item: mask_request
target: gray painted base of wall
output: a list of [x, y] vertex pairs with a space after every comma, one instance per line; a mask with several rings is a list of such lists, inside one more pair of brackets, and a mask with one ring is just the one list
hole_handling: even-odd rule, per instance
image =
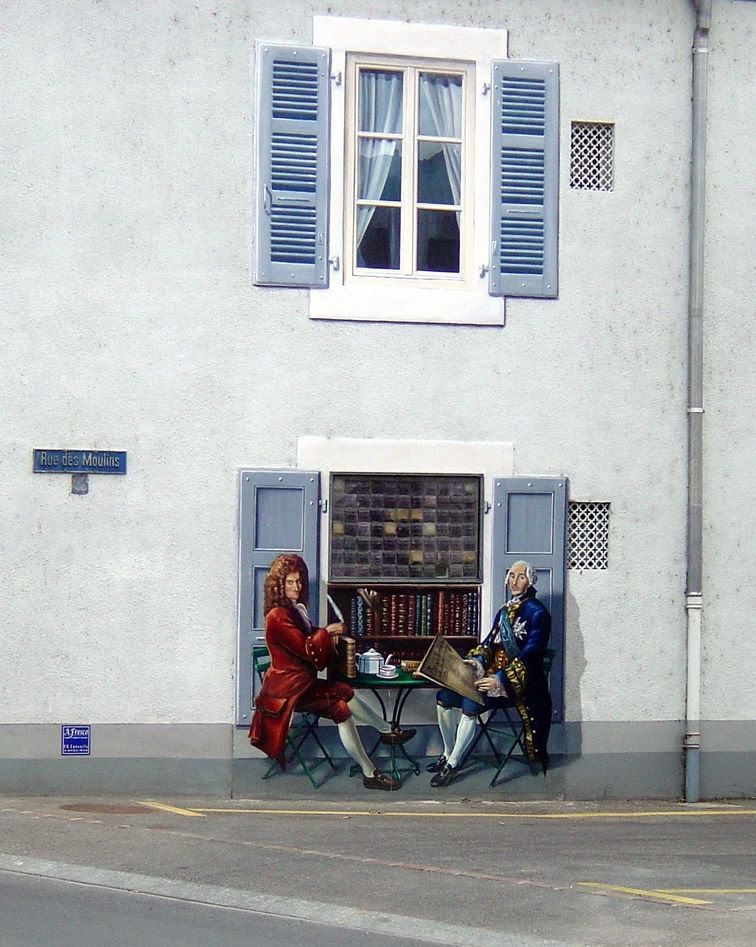
[[15, 795], [102, 795], [173, 796], [184, 795], [197, 796], [230, 797], [232, 793], [232, 760], [130, 758], [86, 760], [72, 758], [53, 760], [0, 760], [0, 794]]
[[[92, 755], [84, 757], [61, 757], [60, 727], [51, 725], [0, 725], [0, 793], [16, 795], [123, 795], [279, 798], [307, 795], [315, 790], [301, 772], [275, 773], [267, 781], [261, 778], [270, 763], [249, 745], [245, 729], [219, 724], [199, 725], [101, 725], [92, 727]], [[492, 774], [481, 762], [468, 766], [455, 786], [480, 796], [513, 799], [681, 799], [684, 793], [681, 722], [595, 722], [554, 726], [549, 746], [552, 764], [546, 777], [532, 775], [528, 767], [514, 762], [508, 765], [495, 789], [487, 788]], [[756, 797], [756, 743], [752, 721], [701, 725], [716, 749], [700, 753], [700, 799]], [[319, 794], [342, 798], [363, 795], [361, 780], [348, 778], [349, 766], [335, 728], [325, 724], [319, 729], [326, 745], [338, 763], [338, 775], [326, 781]], [[437, 728], [421, 725], [409, 748], [422, 766], [441, 752]], [[409, 774], [402, 789], [404, 796], [427, 797], [429, 778], [422, 767], [420, 775]], [[374, 754], [378, 766], [386, 769], [388, 748], [381, 745]], [[363, 740], [370, 750], [376, 732], [364, 729]]]
[[[682, 796], [684, 787], [681, 752], [675, 741], [679, 724], [650, 726], [634, 724], [617, 725], [601, 724], [588, 735], [585, 726], [557, 725], [553, 727], [549, 745], [551, 764], [546, 776], [516, 758], [507, 765], [493, 789], [489, 785], [495, 771], [482, 743], [476, 747], [481, 756], [467, 763], [454, 785], [455, 790], [469, 797], [550, 800], [628, 799], [633, 798], [674, 800]], [[236, 797], [268, 798], [295, 797], [313, 788], [300, 766], [285, 774], [276, 768], [266, 780], [261, 777], [270, 769], [270, 762], [248, 745], [245, 731], [240, 731], [234, 746], [233, 793]], [[420, 774], [408, 774], [401, 791], [404, 798], [425, 798], [438, 796], [437, 791], [429, 788], [430, 775], [425, 772], [425, 764], [440, 755], [442, 748], [437, 727], [422, 725], [408, 747], [421, 766]], [[337, 764], [338, 772], [334, 777], [324, 765], [316, 771], [316, 781], [324, 780], [317, 793], [323, 796], [364, 795], [359, 778], [344, 779], [350, 768], [334, 727], [322, 726], [320, 732], [325, 746]], [[370, 754], [380, 768], [388, 769], [390, 750], [381, 744]], [[365, 745], [371, 751], [375, 733], [368, 728], [360, 728]], [[668, 745], [667, 750], [651, 750], [654, 742]], [[581, 752], [579, 748], [587, 742], [591, 743], [591, 752]], [[641, 737], [648, 737], [649, 745], [644, 748]], [[627, 748], [622, 751], [615, 751], [616, 746]], [[645, 733], [636, 732], [639, 725]]]
[[[407, 775], [400, 791], [402, 799], [483, 799], [503, 801], [548, 800], [642, 799], [677, 800], [681, 795], [681, 774], [677, 760], [663, 755], [637, 758], [618, 755], [607, 755], [599, 759], [579, 759], [567, 757], [552, 757], [551, 765], [546, 775], [518, 760], [510, 761], [492, 789], [490, 782], [495, 772], [488, 761], [473, 761], [466, 764], [457, 779], [448, 789], [441, 792], [430, 787], [431, 775], [424, 770], [429, 758], [418, 758], [420, 773]], [[262, 779], [270, 764], [266, 760], [234, 760], [233, 773], [233, 791], [236, 798], [272, 800], [308, 796], [315, 792], [309, 780], [298, 766], [285, 773], [276, 769], [268, 779]], [[315, 771], [318, 798], [374, 799], [377, 794], [364, 791], [359, 775], [349, 778], [350, 760], [336, 759], [337, 772], [333, 773], [324, 765]]]
[[756, 752], [714, 752], [701, 754], [700, 771], [700, 799], [720, 799], [744, 797], [751, 798], [756, 797]]
[[85, 756], [63, 756], [61, 724], [12, 724], [0, 726], [0, 793], [28, 795], [78, 794], [205, 795], [228, 797], [232, 791], [231, 766], [233, 755], [234, 728], [228, 724], [207, 723], [203, 724], [90, 724], [90, 754]]

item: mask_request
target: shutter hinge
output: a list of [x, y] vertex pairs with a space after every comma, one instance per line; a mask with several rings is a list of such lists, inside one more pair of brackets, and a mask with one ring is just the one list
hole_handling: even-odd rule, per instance
[[328, 502], [327, 498], [322, 498], [317, 502], [320, 508], [322, 513], [327, 513], [328, 507]]
[[485, 83], [482, 83], [481, 92], [483, 95], [487, 95], [491, 88], [491, 84], [487, 82], [483, 82]]
[[334, 271], [338, 272], [340, 268], [340, 258], [337, 254], [336, 256], [329, 257], [328, 262], [331, 266]]
[[488, 514], [491, 511], [492, 507], [491, 503], [485, 500], [484, 505], [484, 510], [483, 508], [484, 515]]
[[486, 264], [481, 264], [479, 268], [479, 274], [480, 278], [484, 278], [489, 271], [489, 266]]
[[342, 84], [342, 75], [341, 71], [331, 74], [330, 77], [334, 84], [338, 86]]

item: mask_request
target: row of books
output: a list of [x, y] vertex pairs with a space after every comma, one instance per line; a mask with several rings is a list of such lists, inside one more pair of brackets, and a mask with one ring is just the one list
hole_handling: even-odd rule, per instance
[[358, 638], [365, 635], [390, 637], [397, 636], [431, 637], [439, 634], [453, 636], [477, 636], [479, 620], [479, 599], [477, 590], [435, 590], [428, 591], [380, 593], [369, 605], [359, 593], [350, 593], [349, 606], [349, 625], [351, 634]]

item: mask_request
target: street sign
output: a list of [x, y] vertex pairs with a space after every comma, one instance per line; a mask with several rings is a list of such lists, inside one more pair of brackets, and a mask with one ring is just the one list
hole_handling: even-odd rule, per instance
[[33, 449], [33, 473], [61, 473], [66, 474], [85, 473], [119, 475], [126, 475], [127, 457], [126, 452], [120, 451], [89, 450], [41, 449]]

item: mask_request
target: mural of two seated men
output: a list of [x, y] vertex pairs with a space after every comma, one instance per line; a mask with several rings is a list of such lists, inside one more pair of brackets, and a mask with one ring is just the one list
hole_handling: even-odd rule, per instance
[[[249, 733], [250, 742], [284, 767], [286, 737], [294, 712], [311, 713], [335, 722], [344, 749], [360, 768], [365, 789], [395, 791], [402, 785], [393, 775], [376, 770], [362, 743], [355, 724], [375, 727], [382, 743], [405, 744], [415, 736], [415, 729], [395, 729], [356, 695], [350, 683], [320, 679], [317, 674], [335, 660], [337, 642], [349, 630], [342, 621], [319, 628], [313, 627], [307, 609], [308, 569], [301, 557], [292, 554], [276, 557], [266, 577], [264, 609], [266, 642], [272, 660], [255, 701], [255, 709]], [[466, 696], [449, 687], [442, 687], [436, 695], [438, 724], [444, 752], [426, 768], [434, 774], [429, 785], [443, 789], [456, 779], [465, 757], [475, 738], [479, 712], [492, 710], [505, 701], [515, 707], [523, 723], [523, 742], [528, 759], [540, 764], [545, 774], [548, 766], [547, 750], [552, 704], [543, 662], [551, 631], [550, 613], [536, 596], [536, 570], [529, 562], [513, 562], [506, 573], [507, 602], [497, 611], [489, 635], [464, 657], [471, 685], [480, 696]]]

